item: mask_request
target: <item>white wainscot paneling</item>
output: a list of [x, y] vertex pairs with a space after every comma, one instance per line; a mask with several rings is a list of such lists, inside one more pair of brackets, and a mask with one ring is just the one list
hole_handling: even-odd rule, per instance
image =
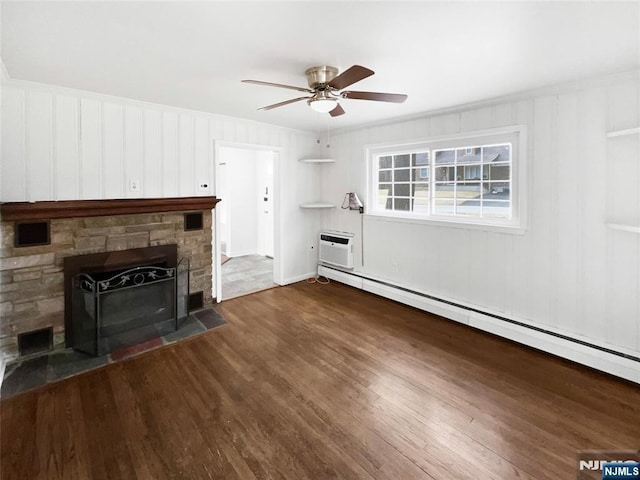
[[554, 262], [556, 289], [556, 316], [560, 325], [572, 331], [582, 332], [582, 318], [577, 318], [578, 292], [581, 288], [582, 279], [578, 275], [582, 254], [582, 240], [577, 231], [581, 226], [576, 218], [583, 192], [580, 192], [579, 173], [584, 166], [584, 157], [580, 158], [576, 155], [578, 144], [582, 139], [578, 138], [580, 133], [577, 103], [578, 94], [568, 94], [558, 97], [555, 112], [557, 126], [553, 140], [553, 147], [551, 155], [554, 164], [549, 172], [549, 183], [553, 186], [556, 239], [555, 237]]
[[103, 178], [104, 187], [103, 191], [106, 198], [124, 198], [124, 161], [123, 108], [121, 104], [116, 104], [106, 101], [103, 105]]
[[53, 95], [47, 92], [34, 91], [27, 94], [27, 128], [26, 132], [27, 138], [26, 160], [27, 170], [27, 190], [30, 200], [35, 201], [53, 198]]
[[194, 173], [195, 171], [195, 119], [193, 115], [180, 114], [179, 119], [179, 187], [179, 196], [186, 196], [193, 194], [195, 185]]
[[82, 134], [81, 141], [81, 190], [80, 195], [82, 199], [98, 199], [103, 198], [102, 165], [102, 133], [101, 122], [102, 118], [101, 109], [101, 103], [95, 100], [87, 99], [81, 99], [81, 130]]
[[22, 88], [4, 87], [2, 91], [2, 160], [0, 172], [0, 184], [2, 200], [7, 201], [20, 201], [26, 199], [25, 140], [25, 93]]
[[80, 163], [79, 158], [79, 132], [78, 103], [75, 97], [67, 95], [55, 95], [55, 104], [55, 198], [59, 200], [70, 200], [79, 198]]
[[164, 196], [171, 197], [176, 197], [179, 195], [180, 175], [180, 171], [178, 149], [178, 114], [171, 112], [163, 112], [162, 117], [162, 134], [163, 140], [162, 145], [163, 149], [162, 172], [162, 191]]
[[[144, 164], [144, 135], [143, 112], [141, 108], [127, 106], [125, 108], [124, 173], [124, 183], [125, 197], [136, 198], [144, 197], [144, 184], [143, 180]], [[133, 182], [139, 187], [137, 191], [131, 188]]]
[[[195, 150], [194, 167], [195, 195], [211, 195], [213, 191], [213, 176], [212, 171], [213, 165], [213, 161], [210, 154], [211, 148], [209, 138], [209, 122], [206, 118], [200, 117], [196, 117], [195, 128], [194, 148]], [[200, 184], [206, 184], [207, 188], [200, 188]]]
[[160, 111], [149, 109], [145, 109], [143, 114], [144, 128], [144, 152], [142, 189], [145, 197], [161, 197], [162, 195], [163, 153], [162, 115]]

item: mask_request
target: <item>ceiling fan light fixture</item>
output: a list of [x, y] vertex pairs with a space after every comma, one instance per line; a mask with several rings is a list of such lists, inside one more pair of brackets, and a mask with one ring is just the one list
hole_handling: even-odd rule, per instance
[[337, 99], [331, 98], [312, 98], [308, 100], [308, 104], [311, 108], [317, 112], [322, 113], [328, 113], [336, 107], [337, 103]]

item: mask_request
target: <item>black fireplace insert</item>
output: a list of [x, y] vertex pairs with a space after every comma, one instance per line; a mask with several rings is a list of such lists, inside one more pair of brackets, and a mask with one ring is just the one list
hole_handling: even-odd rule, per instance
[[[176, 246], [172, 245], [168, 255], [157, 255], [166, 249], [143, 252], [147, 248], [134, 251], [113, 252], [106, 262], [103, 254], [87, 255], [79, 257], [71, 257], [70, 265], [82, 264], [69, 279], [69, 314], [71, 322], [71, 335], [67, 335], [68, 345], [83, 352], [99, 356], [155, 338], [177, 330], [188, 314], [189, 282], [189, 261], [173, 262]], [[93, 256], [97, 263], [91, 263]]]

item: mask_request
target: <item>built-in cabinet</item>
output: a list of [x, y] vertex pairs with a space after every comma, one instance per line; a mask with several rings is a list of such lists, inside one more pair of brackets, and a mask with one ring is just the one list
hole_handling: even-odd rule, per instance
[[[337, 206], [331, 202], [321, 201], [316, 201], [312, 202], [306, 202], [300, 204], [300, 208], [309, 209], [321, 209], [334, 208]], [[328, 158], [315, 157], [313, 158], [308, 158], [300, 159], [300, 162], [304, 163], [317, 164], [321, 164], [334, 163], [336, 159]]]

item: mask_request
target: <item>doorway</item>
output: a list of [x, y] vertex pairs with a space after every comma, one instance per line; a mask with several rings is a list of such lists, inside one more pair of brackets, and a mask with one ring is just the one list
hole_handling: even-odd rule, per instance
[[215, 178], [216, 196], [223, 200], [217, 205], [214, 211], [214, 295], [217, 301], [232, 298], [276, 286], [277, 282], [278, 260], [276, 253], [275, 225], [276, 187], [274, 180], [279, 153], [269, 148], [249, 145], [217, 144], [215, 148]]

